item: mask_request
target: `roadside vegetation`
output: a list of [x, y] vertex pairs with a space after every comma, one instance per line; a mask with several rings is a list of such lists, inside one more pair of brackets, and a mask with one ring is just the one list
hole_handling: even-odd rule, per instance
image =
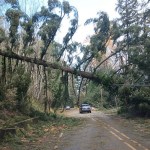
[[48, 114], [36, 112], [36, 117], [38, 118], [32, 122], [27, 123], [25, 122], [18, 125], [20, 126], [17, 126], [17, 122], [18, 123], [21, 121], [25, 121], [30, 118], [31, 119], [29, 116], [20, 115], [18, 114], [12, 114], [17, 116], [11, 117], [12, 116], [7, 116], [7, 121], [9, 120], [9, 122], [5, 122], [4, 120], [3, 120], [6, 124], [3, 127], [1, 126], [3, 128], [9, 129], [11, 125], [11, 128], [15, 128], [15, 133], [7, 132], [5, 133], [4, 137], [1, 137], [0, 142], [0, 149], [6, 148], [11, 149], [22, 149], [22, 146], [24, 146], [38, 142], [44, 138], [45, 136], [49, 136], [49, 140], [51, 140], [55, 137], [58, 139], [60, 135], [65, 131], [63, 130], [68, 130], [76, 126], [81, 124], [83, 122], [79, 119], [69, 117], [71, 118], [69, 118], [62, 115], [58, 115], [53, 113]]

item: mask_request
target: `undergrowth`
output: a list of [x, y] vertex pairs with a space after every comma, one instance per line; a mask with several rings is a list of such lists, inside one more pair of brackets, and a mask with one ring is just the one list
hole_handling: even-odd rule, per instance
[[58, 115], [53, 113], [47, 114], [46, 114], [39, 112], [39, 114], [38, 115], [36, 111], [36, 116], [39, 116], [38, 122], [37, 123], [29, 124], [28, 125], [26, 128], [17, 128], [16, 133], [17, 134], [13, 135], [9, 134], [5, 135], [4, 139], [1, 139], [0, 142], [0, 149], [3, 147], [7, 147], [9, 144], [9, 148], [10, 147], [14, 149], [18, 149], [16, 148], [23, 144], [25, 143], [29, 143], [38, 141], [39, 138], [42, 137], [47, 134], [53, 135], [58, 134], [63, 130], [69, 129], [71, 127], [79, 125], [81, 122], [81, 120], [74, 118], [70, 118]]

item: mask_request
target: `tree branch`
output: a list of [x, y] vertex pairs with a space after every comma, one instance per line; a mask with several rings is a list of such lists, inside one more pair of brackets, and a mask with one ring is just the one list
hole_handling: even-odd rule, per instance
[[116, 52], [110, 55], [105, 59], [101, 62], [100, 63], [100, 64], [95, 67], [95, 71], [96, 70], [106, 61], [111, 57], [117, 54], [119, 51], [116, 51]]

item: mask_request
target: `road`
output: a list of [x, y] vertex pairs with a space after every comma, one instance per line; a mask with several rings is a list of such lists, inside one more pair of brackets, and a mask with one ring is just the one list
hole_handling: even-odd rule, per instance
[[124, 122], [124, 120], [118, 117], [112, 116], [110, 116], [98, 111], [94, 111], [91, 113], [79, 114], [78, 110], [70, 110], [68, 111], [64, 114], [71, 117], [84, 118], [84, 124], [78, 127], [76, 127], [69, 131], [62, 133], [61, 132], [61, 137], [58, 144], [58, 147], [54, 147], [57, 149], [62, 150], [150, 150], [150, 135], [149, 135], [145, 133], [135, 131], [134, 128], [130, 122]]

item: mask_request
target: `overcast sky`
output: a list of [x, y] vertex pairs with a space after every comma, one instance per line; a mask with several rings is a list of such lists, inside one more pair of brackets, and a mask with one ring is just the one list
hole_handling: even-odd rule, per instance
[[102, 11], [108, 12], [107, 13], [111, 20], [117, 17], [117, 12], [115, 10], [116, 5], [117, 1], [118, 0], [68, 0], [70, 4], [71, 5], [76, 7], [78, 11], [79, 15], [79, 27], [77, 32], [74, 37], [74, 40], [80, 42], [84, 42], [86, 37], [87, 36], [92, 34], [92, 31], [91, 26], [84, 26], [84, 22], [89, 18], [97, 17], [96, 16], [97, 12]]
[[117, 1], [118, 0], [68, 0], [70, 4], [71, 5], [75, 6], [79, 12], [80, 18], [80, 19], [82, 18], [84, 20], [90, 17], [94, 17], [98, 11], [104, 11], [108, 13], [111, 19], [115, 17], [116, 14], [115, 9], [115, 5]]

